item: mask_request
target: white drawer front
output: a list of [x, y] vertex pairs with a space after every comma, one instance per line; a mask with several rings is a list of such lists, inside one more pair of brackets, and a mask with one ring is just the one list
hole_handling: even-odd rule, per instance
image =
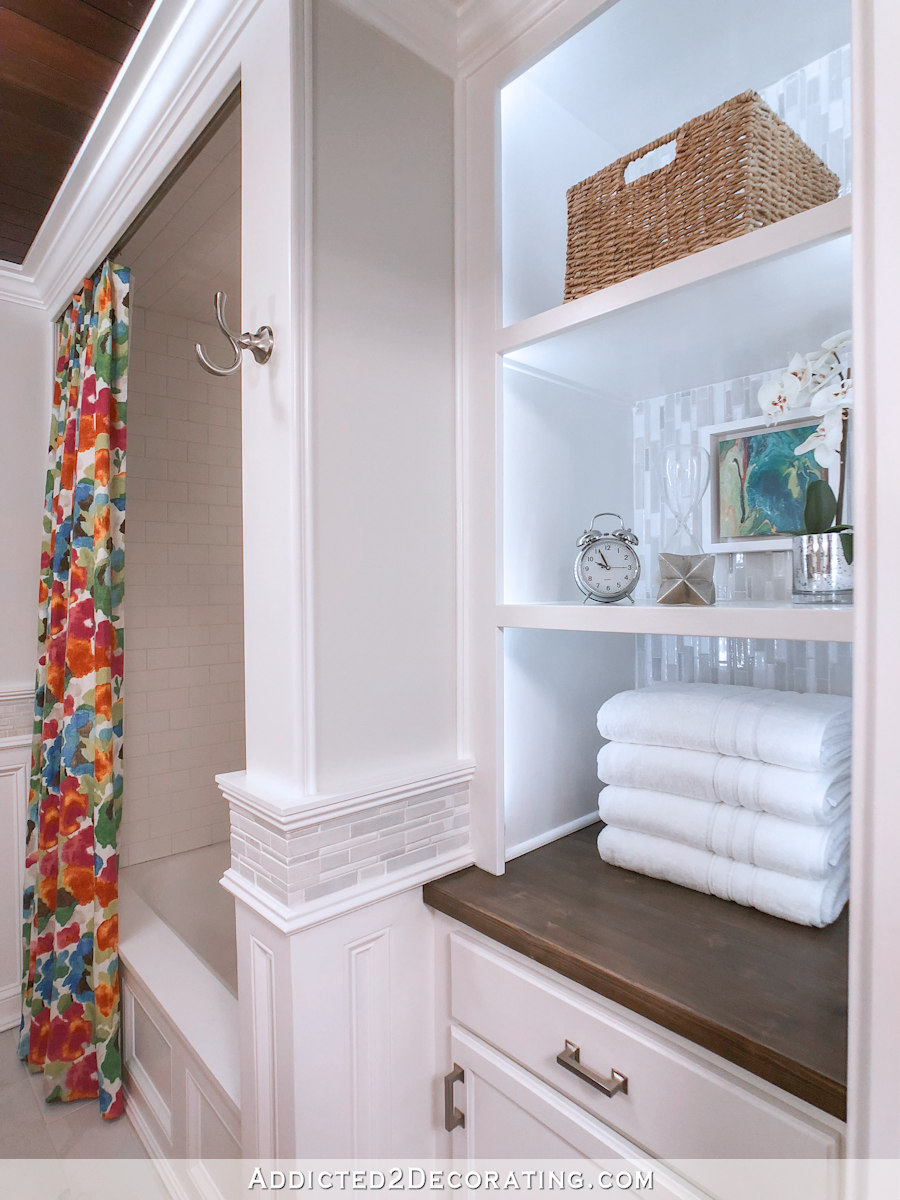
[[[451, 1035], [452, 1060], [464, 1070], [464, 1089], [458, 1090], [466, 1121], [454, 1134], [454, 1158], [463, 1161], [481, 1161], [521, 1168], [523, 1163], [554, 1162], [584, 1172], [585, 1189], [621, 1195], [626, 1181], [631, 1180], [638, 1195], [646, 1191], [656, 1200], [708, 1200], [706, 1192], [701, 1194], [566, 1098], [464, 1030], [454, 1029]], [[613, 1186], [617, 1175], [621, 1186]]]
[[[841, 1154], [841, 1136], [825, 1118], [820, 1122], [765, 1094], [740, 1077], [684, 1053], [670, 1041], [585, 1000], [504, 954], [498, 954], [456, 933], [451, 939], [452, 1017], [616, 1129], [652, 1155], [663, 1159], [782, 1158], [829, 1159]], [[556, 1063], [567, 1041], [579, 1046], [582, 1065], [605, 1077], [614, 1070], [628, 1077], [628, 1091], [609, 1098]]]

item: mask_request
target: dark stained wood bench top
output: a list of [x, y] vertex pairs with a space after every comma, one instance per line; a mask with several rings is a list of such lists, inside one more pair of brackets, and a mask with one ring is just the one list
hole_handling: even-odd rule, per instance
[[432, 907], [840, 1118], [846, 1113], [848, 919], [846, 911], [834, 925], [822, 930], [806, 928], [727, 902], [604, 864], [595, 849], [599, 824], [570, 835], [508, 863], [505, 876], [495, 876], [473, 867], [425, 885], [424, 900]]

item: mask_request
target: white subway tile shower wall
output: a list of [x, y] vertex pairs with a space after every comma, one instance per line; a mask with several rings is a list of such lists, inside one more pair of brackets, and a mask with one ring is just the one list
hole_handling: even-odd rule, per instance
[[218, 347], [222, 336], [210, 325], [136, 308], [132, 314], [133, 336], [129, 371], [126, 546], [125, 785], [119, 855], [123, 866], [228, 839], [228, 808], [214, 781], [215, 774], [244, 768], [244, 734], [240, 376], [218, 379], [204, 372], [195, 359], [194, 342]]
[[460, 851], [468, 844], [469, 807], [467, 791], [448, 790], [409, 798], [344, 815], [285, 834], [258, 818], [233, 811], [231, 835], [232, 870], [287, 907], [316, 900], [380, 878], [389, 878], [393, 872]]
[[[34, 711], [34, 701], [31, 697], [23, 699], [17, 697], [13, 699], [0, 700], [0, 739], [25, 736], [32, 734]], [[36, 632], [35, 634], [35, 652], [37, 647]]]

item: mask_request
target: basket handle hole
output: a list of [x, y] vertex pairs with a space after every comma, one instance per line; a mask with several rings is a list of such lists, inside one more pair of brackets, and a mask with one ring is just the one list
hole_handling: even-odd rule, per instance
[[631, 183], [656, 171], [672, 163], [676, 157], [677, 143], [676, 138], [649, 151], [639, 158], [632, 160], [624, 169], [624, 179], [626, 183]]

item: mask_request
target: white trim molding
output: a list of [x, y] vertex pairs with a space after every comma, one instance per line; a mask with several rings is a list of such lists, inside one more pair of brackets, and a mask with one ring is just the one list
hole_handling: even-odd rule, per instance
[[0, 297], [57, 312], [81, 277], [101, 260], [197, 133], [196, 112], [212, 112], [239, 79], [229, 59], [237, 39], [262, 0], [157, 0], [133, 45], [56, 196], [21, 267], [7, 262], [0, 267]]
[[265, 795], [256, 789], [245, 771], [216, 775], [216, 781], [225, 797], [232, 805], [264, 820], [274, 821], [287, 832], [298, 831], [331, 818], [353, 814], [383, 804], [452, 789], [468, 787], [476, 767], [472, 760], [464, 760], [452, 766], [427, 775], [395, 778], [377, 783], [368, 789], [315, 795], [292, 799], [272, 790]]

